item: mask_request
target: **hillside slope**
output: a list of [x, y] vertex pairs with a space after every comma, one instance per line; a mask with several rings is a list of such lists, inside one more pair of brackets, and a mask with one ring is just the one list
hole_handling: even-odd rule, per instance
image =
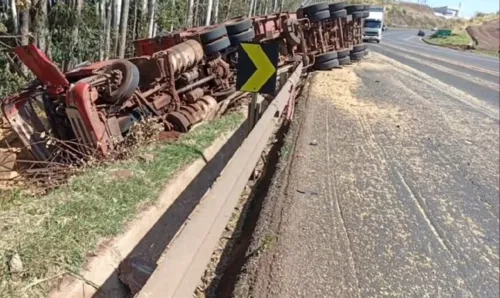
[[476, 48], [481, 50], [490, 51], [499, 51], [499, 36], [500, 30], [499, 19], [488, 21], [480, 25], [472, 26], [468, 26], [466, 29], [467, 32], [476, 44]]
[[386, 5], [386, 23], [390, 26], [394, 26], [398, 27], [401, 26], [405, 27], [422, 28], [444, 27], [453, 28], [459, 27], [464, 25], [465, 21], [460, 19], [448, 20], [434, 15], [433, 10], [427, 5], [412, 3], [398, 3], [396, 4], [392, 4]]

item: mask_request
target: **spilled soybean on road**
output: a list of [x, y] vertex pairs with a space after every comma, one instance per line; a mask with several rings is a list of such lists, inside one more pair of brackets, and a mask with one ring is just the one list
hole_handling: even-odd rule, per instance
[[490, 81], [474, 78], [460, 77], [483, 89], [485, 96], [447, 83], [446, 78], [433, 77], [432, 70], [405, 65], [384, 55], [372, 53], [367, 61], [344, 69], [317, 73], [312, 80], [307, 101], [298, 111], [296, 123], [303, 123], [290, 130], [298, 132], [289, 153], [292, 161], [280, 166], [288, 168], [274, 178], [266, 198], [247, 255], [269, 239], [273, 239], [260, 254], [249, 256], [233, 292], [234, 297], [370, 297], [379, 296], [430, 297], [499, 297], [498, 253], [499, 237], [499, 130], [498, 103], [490, 100]]

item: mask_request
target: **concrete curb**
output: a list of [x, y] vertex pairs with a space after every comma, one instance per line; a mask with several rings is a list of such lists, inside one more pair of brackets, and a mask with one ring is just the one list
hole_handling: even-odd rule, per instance
[[[64, 278], [57, 290], [53, 290], [48, 296], [52, 298], [89, 298], [98, 296], [98, 290], [107, 298], [114, 297], [125, 297], [123, 291], [123, 287], [118, 279], [117, 273], [117, 269], [121, 261], [130, 254], [139, 242], [148, 232], [190, 184], [200, 173], [210, 160], [211, 161], [229, 140], [238, 133], [239, 129], [238, 127], [215, 140], [214, 143], [203, 152], [203, 156], [198, 159], [179, 172], [172, 180], [168, 181], [157, 201], [154, 205], [139, 213], [134, 220], [128, 223], [125, 232], [108, 241], [104, 241], [100, 246], [97, 255], [88, 259], [80, 278], [76, 278], [72, 276]], [[106, 282], [106, 289], [97, 289], [95, 286], [101, 287]]]

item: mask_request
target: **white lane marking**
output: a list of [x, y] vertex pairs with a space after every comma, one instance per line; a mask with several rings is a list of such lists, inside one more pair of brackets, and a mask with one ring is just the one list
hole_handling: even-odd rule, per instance
[[497, 58], [493, 58], [483, 57], [477, 54], [468, 54], [465, 52], [460, 52], [460, 51], [442, 47], [430, 45], [426, 43], [421, 40], [417, 41], [419, 42], [415, 42], [411, 43], [411, 46], [430, 50], [436, 52], [445, 52], [456, 56], [473, 59], [487, 62], [491, 62], [500, 63], [499, 59]]
[[409, 37], [402, 39], [405, 41], [407, 41], [414, 38], [413, 34], [412, 36], [409, 36]]
[[[495, 58], [491, 58], [479, 56], [480, 55], [469, 54], [455, 50], [454, 50], [447, 48], [440, 47], [429, 45], [425, 43], [420, 39], [418, 40], [410, 40], [412, 41], [406, 45], [408, 45], [417, 48], [426, 49], [430, 51], [437, 52], [445, 52], [452, 55], [483, 61], [487, 62], [491, 62], [500, 63], [499, 59]], [[400, 43], [402, 43], [402, 41], [389, 39], [389, 41]], [[408, 40], [412, 38], [407, 38], [409, 39], [405, 39], [403, 40]]]

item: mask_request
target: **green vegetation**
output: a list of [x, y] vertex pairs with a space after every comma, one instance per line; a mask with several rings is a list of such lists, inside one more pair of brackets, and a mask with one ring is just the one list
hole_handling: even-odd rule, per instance
[[[34, 197], [17, 190], [2, 194], [0, 202], [0, 227], [2, 234], [0, 241], [0, 256], [3, 261], [0, 265], [0, 297], [45, 297], [53, 282], [50, 278], [68, 272], [79, 272], [88, 254], [93, 252], [100, 241], [118, 234], [123, 230], [124, 223], [135, 216], [139, 210], [155, 202], [166, 181], [172, 177], [176, 171], [196, 160], [205, 149], [212, 144], [217, 137], [239, 126], [243, 119], [243, 114], [235, 113], [197, 128], [176, 142], [148, 147], [141, 150], [141, 154], [149, 154], [154, 160], [144, 161], [138, 159], [86, 170], [83, 174], [73, 178], [64, 186], [43, 197]], [[8, 262], [15, 254], [19, 255], [23, 268], [20, 272], [14, 273]], [[43, 278], [48, 280], [39, 283]]]
[[423, 39], [428, 43], [441, 46], [458, 47], [464, 48], [470, 45], [471, 41], [471, 40], [467, 33], [465, 32], [459, 32], [455, 33], [452, 33], [452, 35], [448, 37], [436, 37], [433, 35], [428, 38]]

